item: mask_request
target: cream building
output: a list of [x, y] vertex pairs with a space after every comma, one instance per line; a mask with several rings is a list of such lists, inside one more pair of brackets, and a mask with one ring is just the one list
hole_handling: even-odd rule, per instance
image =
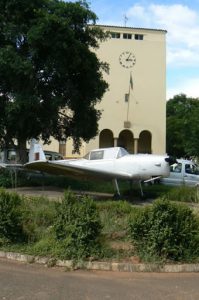
[[[102, 113], [99, 123], [99, 134], [96, 138], [91, 140], [88, 144], [84, 143], [82, 146], [80, 156], [84, 155], [91, 149], [114, 146], [123, 146], [131, 153], [145, 153], [164, 154], [166, 147], [166, 44], [166, 30], [161, 30], [138, 28], [107, 26], [100, 26], [103, 30], [110, 32], [110, 38], [101, 44], [97, 52], [99, 59], [109, 64], [109, 74], [104, 73], [104, 77], [109, 85], [109, 89], [105, 94], [101, 102], [97, 107]], [[72, 157], [72, 141], [68, 140], [66, 144], [59, 145], [54, 140], [49, 148], [55, 151], [60, 151], [66, 157]]]

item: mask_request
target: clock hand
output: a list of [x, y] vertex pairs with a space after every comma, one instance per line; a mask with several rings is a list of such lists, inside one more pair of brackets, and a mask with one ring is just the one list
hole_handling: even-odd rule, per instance
[[127, 61], [132, 61], [132, 59], [130, 59], [131, 53], [130, 53], [126, 60]]

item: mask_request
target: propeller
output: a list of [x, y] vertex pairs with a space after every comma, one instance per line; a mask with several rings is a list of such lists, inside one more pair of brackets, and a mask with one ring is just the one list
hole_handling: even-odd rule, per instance
[[169, 163], [169, 165], [171, 165], [175, 163], [177, 163], [176, 157], [172, 156], [168, 156], [166, 159], [165, 157], [165, 161]]

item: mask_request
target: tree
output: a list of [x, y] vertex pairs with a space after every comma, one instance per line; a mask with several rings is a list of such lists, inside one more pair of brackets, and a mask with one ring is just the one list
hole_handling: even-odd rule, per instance
[[98, 46], [98, 41], [105, 39], [105, 35], [98, 27], [90, 26], [95, 24], [97, 17], [90, 9], [86, 1], [79, 1], [75, 3], [52, 0], [1, 0], [0, 5], [0, 143], [6, 145], [16, 140], [23, 155], [27, 139], [40, 137], [45, 143], [49, 142], [51, 136], [60, 141], [72, 137], [74, 141], [74, 148], [77, 152], [81, 144], [81, 139], [87, 141], [97, 134], [100, 113], [94, 106], [99, 102], [107, 88], [107, 83], [103, 80], [102, 72], [107, 70], [107, 64], [99, 61], [94, 51]]
[[175, 96], [167, 102], [167, 153], [180, 157], [199, 156], [199, 117], [198, 119], [199, 113], [199, 98], [188, 98], [185, 94], [181, 94]]

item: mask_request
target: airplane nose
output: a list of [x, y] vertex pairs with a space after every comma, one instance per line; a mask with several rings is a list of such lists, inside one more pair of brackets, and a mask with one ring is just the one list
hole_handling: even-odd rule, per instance
[[172, 156], [169, 156], [165, 158], [165, 161], [169, 163], [169, 165], [171, 165], [175, 163], [177, 163], [177, 162], [176, 158]]

